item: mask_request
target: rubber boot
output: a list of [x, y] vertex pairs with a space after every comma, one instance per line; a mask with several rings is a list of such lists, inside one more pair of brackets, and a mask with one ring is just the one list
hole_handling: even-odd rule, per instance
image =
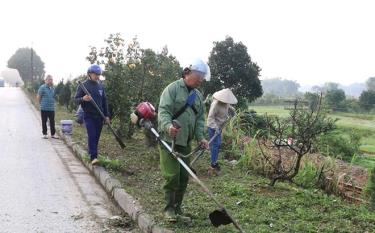
[[191, 218], [183, 214], [182, 207], [182, 203], [185, 191], [176, 191], [175, 194], [175, 212], [177, 215], [177, 219], [185, 223], [190, 224], [192, 220], [191, 219]]
[[210, 164], [212, 165], [208, 168], [208, 174], [211, 175], [219, 176], [221, 171], [220, 167], [218, 163], [214, 164]]
[[171, 223], [173, 223], [177, 222], [177, 218], [174, 207], [175, 199], [175, 192], [173, 191], [166, 191], [165, 194], [166, 207], [164, 209], [164, 216], [165, 220]]

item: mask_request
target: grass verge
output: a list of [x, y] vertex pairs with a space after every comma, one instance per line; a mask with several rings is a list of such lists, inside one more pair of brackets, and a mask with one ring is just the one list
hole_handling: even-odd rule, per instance
[[[356, 206], [346, 203], [336, 196], [329, 196], [316, 189], [304, 189], [285, 183], [279, 183], [274, 187], [268, 187], [269, 180], [251, 173], [244, 171], [224, 160], [220, 160], [222, 167], [222, 175], [218, 177], [211, 177], [207, 176], [208, 156], [207, 154], [198, 161], [195, 166], [199, 176], [215, 194], [219, 201], [223, 203], [233, 215], [246, 232], [371, 232], [375, 227], [375, 213], [371, 212], [363, 205]], [[201, 190], [191, 179], [184, 202], [184, 210], [192, 216], [194, 225], [188, 226], [181, 224], [169, 224], [163, 221], [161, 211], [164, 205], [162, 188], [163, 180], [159, 168], [159, 160], [157, 148], [145, 146], [143, 134], [138, 130], [133, 138], [126, 141], [127, 147], [123, 150], [119, 147], [113, 137], [107, 129], [103, 127], [103, 131], [99, 146], [102, 161], [112, 174], [121, 181], [127, 192], [136, 197], [149, 213], [153, 215], [158, 224], [179, 232], [199, 232], [203, 233], [214, 232], [238, 232], [232, 225], [216, 228], [211, 225], [207, 215], [217, 207]], [[74, 141], [86, 148], [86, 135], [84, 127], [75, 124], [72, 137]], [[73, 115], [58, 107], [57, 112], [57, 119], [72, 119]], [[128, 170], [134, 171], [134, 175], [129, 175]]]

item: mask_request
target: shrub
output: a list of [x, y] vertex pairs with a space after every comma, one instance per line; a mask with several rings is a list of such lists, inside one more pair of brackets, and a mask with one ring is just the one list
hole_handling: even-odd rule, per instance
[[375, 167], [373, 167], [371, 171], [367, 186], [365, 191], [366, 193], [370, 198], [370, 208], [373, 210], [375, 210]]
[[226, 158], [232, 158], [237, 160], [241, 158], [245, 150], [249, 149], [249, 146], [246, 141], [258, 134], [263, 133], [265, 129], [265, 122], [262, 116], [257, 115], [255, 111], [251, 110], [249, 111], [238, 111], [235, 117], [230, 120], [223, 131], [223, 143], [222, 148], [226, 155]]
[[370, 111], [374, 107], [375, 103], [375, 91], [371, 90], [367, 90], [369, 91], [363, 91], [359, 99], [359, 103], [360, 107], [366, 111]]
[[256, 111], [252, 110], [248, 110], [250, 111], [244, 111], [239, 115], [240, 119], [239, 118], [240, 122], [239, 122], [241, 129], [245, 131], [249, 136], [253, 136], [257, 133], [258, 134], [264, 134], [267, 128], [266, 127], [266, 122], [264, 118], [256, 113]]
[[59, 94], [58, 99], [59, 104], [66, 107], [68, 110], [69, 108], [69, 106], [72, 99], [72, 94], [73, 90], [72, 89], [72, 85], [71, 81], [67, 81], [62, 87]]
[[353, 156], [359, 153], [360, 139], [360, 135], [354, 131], [346, 138], [340, 130], [335, 130], [335, 131], [327, 133], [319, 137], [315, 143], [316, 148], [323, 154], [327, 156], [332, 156], [343, 160], [349, 162], [351, 162]]
[[272, 169], [272, 168], [269, 163], [265, 160], [258, 148], [257, 142], [256, 138], [258, 134], [255, 134], [253, 138], [249, 139], [251, 141], [245, 142], [243, 144], [243, 148], [241, 156], [237, 165], [240, 168], [246, 171], [250, 171], [251, 170], [256, 173], [259, 174], [267, 176], [269, 175]]
[[32, 83], [27, 84], [26, 89], [31, 93], [37, 93], [39, 88], [43, 83], [44, 85], [44, 80], [41, 78], [37, 79], [36, 79], [31, 82]]
[[306, 188], [310, 188], [315, 186], [317, 184], [318, 180], [318, 173], [319, 173], [318, 169], [312, 162], [308, 161], [304, 161], [299, 172], [295, 178], [295, 180], [294, 181], [299, 185]]

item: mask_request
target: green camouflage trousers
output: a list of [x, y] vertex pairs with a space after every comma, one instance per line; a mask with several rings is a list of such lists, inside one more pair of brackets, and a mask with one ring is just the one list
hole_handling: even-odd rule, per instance
[[[159, 145], [160, 159], [160, 166], [161, 172], [165, 180], [165, 183], [163, 187], [164, 191], [185, 191], [187, 187], [189, 177], [189, 173], [185, 169], [172, 154], [171, 154], [163, 147]], [[180, 153], [185, 155], [191, 153], [191, 144], [186, 147], [176, 145], [175, 150]], [[190, 158], [181, 158], [188, 166], [190, 162]]]

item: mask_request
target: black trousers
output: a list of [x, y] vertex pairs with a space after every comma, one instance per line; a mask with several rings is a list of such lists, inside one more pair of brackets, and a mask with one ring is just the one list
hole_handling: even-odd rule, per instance
[[51, 134], [51, 135], [55, 135], [55, 112], [53, 111], [45, 111], [41, 110], [42, 127], [42, 131], [43, 135], [47, 135], [47, 119], [49, 119]]

